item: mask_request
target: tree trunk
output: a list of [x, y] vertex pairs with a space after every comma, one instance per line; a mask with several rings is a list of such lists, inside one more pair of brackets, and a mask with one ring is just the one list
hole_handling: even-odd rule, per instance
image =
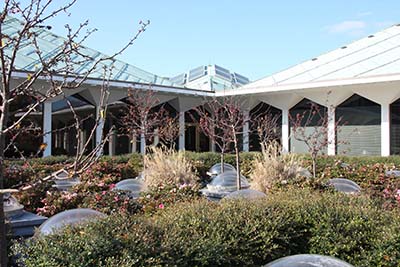
[[316, 176], [316, 157], [312, 156], [312, 167], [313, 177], [315, 180]]
[[222, 149], [220, 158], [221, 168], [221, 173], [225, 172], [224, 171], [224, 155], [225, 157], [224, 152]]
[[[7, 263], [8, 257], [7, 248], [6, 229], [4, 209], [4, 203], [3, 194], [0, 193], [0, 267], [7, 267]], [[1, 133], [7, 124], [8, 112], [8, 105], [3, 103], [3, 113], [0, 118], [0, 190], [4, 188], [4, 157], [5, 139], [5, 135]]]
[[236, 167], [236, 172], [237, 186], [237, 190], [241, 190], [240, 167], [240, 158], [238, 145], [238, 141], [236, 136], [236, 132], [234, 130], [233, 133], [233, 138], [235, 151]]

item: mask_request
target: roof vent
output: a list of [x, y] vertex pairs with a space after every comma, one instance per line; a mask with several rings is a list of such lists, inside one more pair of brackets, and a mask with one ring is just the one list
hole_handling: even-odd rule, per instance
[[369, 35], [368, 38], [370, 38], [374, 37], [374, 35]]
[[313, 58], [312, 61], [315, 61], [319, 58]]
[[346, 46], [342, 46], [341, 49], [346, 49], [348, 47]]

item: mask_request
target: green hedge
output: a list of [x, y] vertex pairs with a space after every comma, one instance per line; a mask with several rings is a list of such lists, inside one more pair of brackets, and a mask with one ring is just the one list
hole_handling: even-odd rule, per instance
[[326, 193], [322, 194], [305, 190], [293, 190], [270, 195], [268, 198], [253, 202], [239, 201], [224, 201], [219, 204], [201, 200], [170, 207], [150, 217], [144, 216], [133, 216], [127, 217], [115, 216], [77, 229], [68, 229], [63, 232], [52, 236], [36, 238], [16, 245], [13, 250], [24, 266], [191, 266], [260, 266], [282, 256], [304, 253], [314, 253], [335, 256], [356, 266], [397, 266], [400, 261], [400, 218], [398, 212], [381, 210], [367, 197], [353, 197], [340, 194]]

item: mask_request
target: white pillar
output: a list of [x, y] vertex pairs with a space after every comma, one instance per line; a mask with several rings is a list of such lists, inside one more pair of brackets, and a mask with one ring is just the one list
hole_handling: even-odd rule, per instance
[[183, 151], [184, 149], [185, 151], [185, 112], [179, 112], [179, 150]]
[[384, 156], [389, 156], [390, 154], [390, 105], [388, 104], [382, 104], [381, 107], [381, 155]]
[[137, 152], [137, 137], [136, 135], [132, 135], [131, 144], [131, 153], [133, 153]]
[[216, 144], [214, 140], [210, 140], [210, 151], [212, 152], [216, 152]]
[[109, 142], [109, 156], [113, 156], [115, 155], [116, 147], [116, 133], [114, 129], [110, 135], [109, 140], [108, 144]]
[[140, 140], [140, 151], [143, 156], [145, 154], [145, 150], [146, 140], [144, 133], [141, 133]]
[[158, 145], [160, 141], [159, 134], [159, 129], [157, 129], [159, 128], [155, 129], [154, 134], [153, 146], [157, 146]]
[[44, 134], [43, 138], [43, 142], [46, 146], [43, 152], [43, 157], [51, 156], [52, 152], [52, 103], [50, 102], [45, 102], [43, 105], [43, 134]]
[[245, 111], [244, 112], [244, 117], [243, 134], [243, 151], [245, 152], [249, 152], [249, 111], [247, 110]]
[[335, 123], [336, 125], [335, 116], [335, 107], [331, 106], [329, 106], [327, 110], [328, 114], [328, 137], [327, 135], [328, 142], [328, 155], [335, 155], [336, 153], [336, 134]]
[[[104, 110], [100, 109], [102, 108], [98, 106], [96, 106], [96, 117], [97, 123], [95, 137], [95, 145], [96, 147], [101, 144], [101, 143], [103, 139], [103, 135], [104, 121], [105, 117]], [[98, 157], [99, 156], [103, 153], [102, 149], [99, 149], [97, 153]]]
[[64, 142], [63, 147], [66, 151], [67, 151], [67, 153], [69, 152], [68, 137], [68, 131], [66, 130], [64, 130], [63, 139], [63, 144]]
[[287, 153], [290, 151], [289, 144], [289, 109], [282, 109], [282, 147], [283, 153]]

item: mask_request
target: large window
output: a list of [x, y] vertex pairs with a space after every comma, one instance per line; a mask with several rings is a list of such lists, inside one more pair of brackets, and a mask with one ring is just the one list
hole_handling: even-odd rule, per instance
[[[309, 136], [315, 132], [318, 128], [322, 122], [323, 118], [326, 116], [327, 108], [316, 103], [308, 99], [304, 98], [304, 99], [294, 106], [289, 112], [291, 118], [290, 121], [290, 133], [291, 131], [290, 140], [290, 151], [297, 153], [309, 153], [308, 148], [306, 144], [302, 141], [297, 140], [293, 132], [293, 122], [298, 114], [303, 115], [304, 113], [304, 118], [301, 122], [301, 126], [305, 128], [303, 137]], [[312, 111], [318, 111], [312, 116]], [[326, 153], [327, 151], [327, 147], [323, 152]]]
[[336, 108], [336, 120], [341, 120], [344, 126], [341, 126], [337, 132], [337, 138], [338, 142], [337, 149], [338, 154], [361, 155], [381, 155], [381, 109], [380, 105], [374, 102], [355, 94], [349, 98]]
[[281, 110], [262, 102], [255, 107], [251, 110], [250, 114], [252, 121], [250, 127], [251, 131], [249, 137], [249, 147], [250, 151], [261, 151], [260, 139], [257, 130], [257, 126], [255, 125], [253, 120], [257, 120], [260, 116], [265, 116], [265, 114], [270, 114], [271, 118], [276, 116], [276, 128], [270, 133], [274, 135], [272, 138], [275, 137], [278, 142], [280, 142], [281, 134], [282, 114]]
[[400, 153], [400, 99], [398, 99], [398, 100], [391, 104], [390, 107], [390, 115], [391, 119], [390, 124], [391, 122], [390, 131], [390, 136], [391, 154], [399, 155]]

